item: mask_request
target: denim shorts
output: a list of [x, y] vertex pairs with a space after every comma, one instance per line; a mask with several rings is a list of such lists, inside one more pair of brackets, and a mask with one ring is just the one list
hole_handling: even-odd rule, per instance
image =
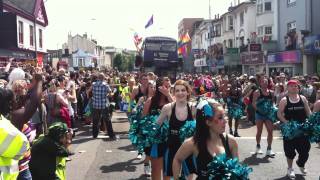
[[255, 113], [255, 121], [265, 121], [269, 120], [270, 122], [270, 119], [269, 118], [258, 113]]

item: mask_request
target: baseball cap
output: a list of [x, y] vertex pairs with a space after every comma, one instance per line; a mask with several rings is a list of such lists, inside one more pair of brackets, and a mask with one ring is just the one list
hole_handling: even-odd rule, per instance
[[289, 80], [287, 84], [288, 86], [291, 85], [299, 85], [298, 81], [294, 80]]

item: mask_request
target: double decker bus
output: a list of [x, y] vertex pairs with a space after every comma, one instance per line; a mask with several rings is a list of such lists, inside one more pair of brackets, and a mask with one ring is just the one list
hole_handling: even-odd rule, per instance
[[176, 40], [172, 38], [159, 36], [152, 36], [154, 37], [149, 37], [145, 38], [145, 39], [142, 46], [143, 64], [145, 71], [150, 71], [154, 72], [159, 75], [167, 75], [165, 76], [171, 75], [176, 73], [178, 68], [181, 64], [182, 59], [179, 59], [177, 50], [178, 46], [177, 44], [177, 40]]

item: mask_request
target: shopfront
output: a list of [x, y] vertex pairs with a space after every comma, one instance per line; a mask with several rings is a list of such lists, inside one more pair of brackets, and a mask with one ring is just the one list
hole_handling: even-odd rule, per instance
[[306, 74], [313, 74], [318, 73], [316, 74], [320, 75], [320, 35], [313, 35], [315, 36], [310, 36], [305, 38], [304, 42], [304, 46], [303, 67], [303, 73]]
[[289, 76], [291, 77], [297, 75], [302, 75], [302, 54], [299, 50], [296, 50], [292, 51], [287, 51], [275, 53], [268, 54], [267, 59], [267, 74], [269, 74], [269, 76], [276, 76], [280, 74], [280, 73], [284, 73]]
[[36, 63], [35, 59], [35, 54], [34, 52], [22, 51], [16, 51], [4, 49], [0, 49], [0, 67], [5, 67], [8, 62], [9, 62], [9, 58], [14, 58], [14, 59], [11, 66], [14, 67], [21, 66], [21, 64], [28, 63]]
[[239, 50], [238, 48], [227, 48], [227, 52], [224, 55], [224, 65], [225, 73], [229, 74], [237, 72], [240, 73], [242, 72], [242, 66], [240, 61], [240, 57]]
[[201, 73], [204, 69], [208, 67], [206, 58], [198, 58], [200, 59], [195, 59], [194, 64], [195, 69], [197, 73]]
[[240, 58], [241, 58], [242, 68], [242, 72], [243, 74], [247, 74], [253, 76], [260, 73], [265, 73], [266, 69], [265, 70], [265, 65], [263, 59], [263, 52], [244, 52], [246, 53], [241, 53]]

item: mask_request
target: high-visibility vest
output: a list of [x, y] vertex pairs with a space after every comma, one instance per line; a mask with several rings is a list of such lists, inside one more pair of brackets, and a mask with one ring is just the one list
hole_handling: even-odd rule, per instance
[[57, 157], [56, 160], [56, 169], [55, 173], [57, 178], [59, 178], [59, 180], [66, 180], [66, 158], [64, 157]]
[[19, 174], [18, 162], [30, 148], [29, 142], [28, 141], [25, 135], [12, 125], [10, 121], [5, 118], [1, 115], [0, 116], [0, 179], [7, 180], [16, 180], [16, 179]]

